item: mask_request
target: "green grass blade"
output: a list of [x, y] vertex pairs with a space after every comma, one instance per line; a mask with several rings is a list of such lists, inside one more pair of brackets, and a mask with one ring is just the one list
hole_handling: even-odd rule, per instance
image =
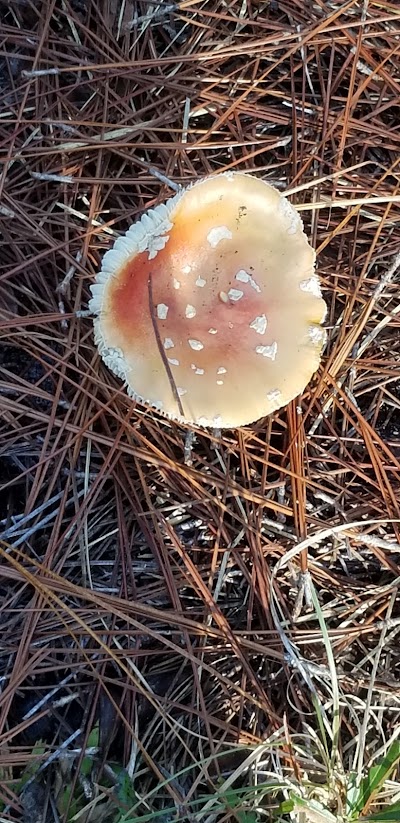
[[380, 763], [371, 767], [368, 772], [367, 776], [362, 779], [360, 784], [358, 797], [353, 807], [352, 812], [353, 816], [360, 814], [365, 807], [379, 792], [397, 764], [400, 762], [400, 741], [397, 740], [392, 743], [385, 756]]
[[359, 818], [359, 823], [367, 823], [367, 821], [370, 823], [400, 823], [400, 803], [396, 803], [379, 812]]

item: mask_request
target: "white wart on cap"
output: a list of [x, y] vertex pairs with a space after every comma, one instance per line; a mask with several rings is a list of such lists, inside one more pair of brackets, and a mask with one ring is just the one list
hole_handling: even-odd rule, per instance
[[273, 412], [301, 393], [319, 364], [326, 333], [321, 326], [327, 310], [314, 269], [315, 255], [305, 236], [301, 219], [287, 199], [263, 180], [240, 173], [227, 173], [198, 182], [147, 213], [104, 255], [102, 267], [92, 288], [90, 307], [94, 315], [95, 339], [104, 362], [126, 382], [129, 395], [180, 421], [204, 426], [235, 427], [249, 423]]

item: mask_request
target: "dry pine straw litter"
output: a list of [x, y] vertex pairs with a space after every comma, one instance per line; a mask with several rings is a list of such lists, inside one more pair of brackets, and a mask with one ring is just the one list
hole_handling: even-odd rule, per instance
[[[1, 5], [0, 104], [1, 161], [0, 249], [0, 452], [2, 555], [0, 574], [0, 798], [13, 821], [19, 818], [18, 781], [37, 740], [42, 740], [47, 786], [55, 790], [62, 751], [75, 762], [100, 716], [101, 759], [122, 763], [140, 777], [141, 796], [171, 774], [188, 769], [180, 789], [174, 783], [147, 800], [151, 811], [214, 791], [221, 773], [233, 774], [241, 755], [226, 754], [232, 744], [257, 744], [284, 726], [289, 738], [312, 722], [311, 684], [323, 702], [329, 699], [326, 652], [316, 614], [308, 609], [310, 571], [332, 644], [343, 703], [342, 754], [344, 768], [365, 767], [398, 720], [398, 635], [399, 402], [398, 9], [390, 2], [257, 3], [183, 2], [168, 7], [73, 0]], [[316, 254], [323, 295], [328, 304], [328, 342], [318, 374], [294, 403], [255, 424], [216, 435], [197, 430], [188, 466], [183, 459], [184, 428], [130, 402], [120, 384], [98, 360], [90, 318], [81, 316], [104, 251], [147, 209], [159, 205], [179, 187], [209, 174], [233, 170], [252, 172], [285, 193], [300, 212]], [[359, 753], [354, 751], [367, 696], [380, 714], [371, 713]], [[288, 771], [287, 751], [271, 764]], [[299, 777], [307, 767], [298, 757]]]

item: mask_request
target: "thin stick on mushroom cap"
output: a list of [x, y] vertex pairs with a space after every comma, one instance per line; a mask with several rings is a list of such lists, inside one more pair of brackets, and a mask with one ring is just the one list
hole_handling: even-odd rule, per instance
[[92, 288], [90, 307], [94, 314], [95, 339], [105, 364], [126, 382], [129, 395], [180, 421], [204, 426], [235, 427], [249, 423], [273, 412], [301, 393], [319, 364], [326, 333], [321, 326], [327, 310], [314, 269], [315, 255], [304, 233], [301, 218], [286, 198], [264, 181], [242, 173], [225, 173], [196, 183], [142, 216], [103, 258], [102, 267]]

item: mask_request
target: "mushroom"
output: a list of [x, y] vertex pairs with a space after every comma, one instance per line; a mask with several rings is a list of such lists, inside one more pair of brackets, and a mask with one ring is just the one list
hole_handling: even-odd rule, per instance
[[94, 315], [95, 342], [106, 365], [125, 382], [129, 395], [178, 421], [217, 428], [235, 427], [249, 423], [273, 412], [301, 393], [318, 367], [326, 333], [321, 326], [327, 310], [314, 269], [315, 254], [304, 233], [301, 219], [291, 203], [268, 183], [248, 174], [227, 172], [198, 182], [178, 192], [169, 201], [150, 210], [124, 234], [104, 256], [102, 267], [91, 290], [90, 308]]

